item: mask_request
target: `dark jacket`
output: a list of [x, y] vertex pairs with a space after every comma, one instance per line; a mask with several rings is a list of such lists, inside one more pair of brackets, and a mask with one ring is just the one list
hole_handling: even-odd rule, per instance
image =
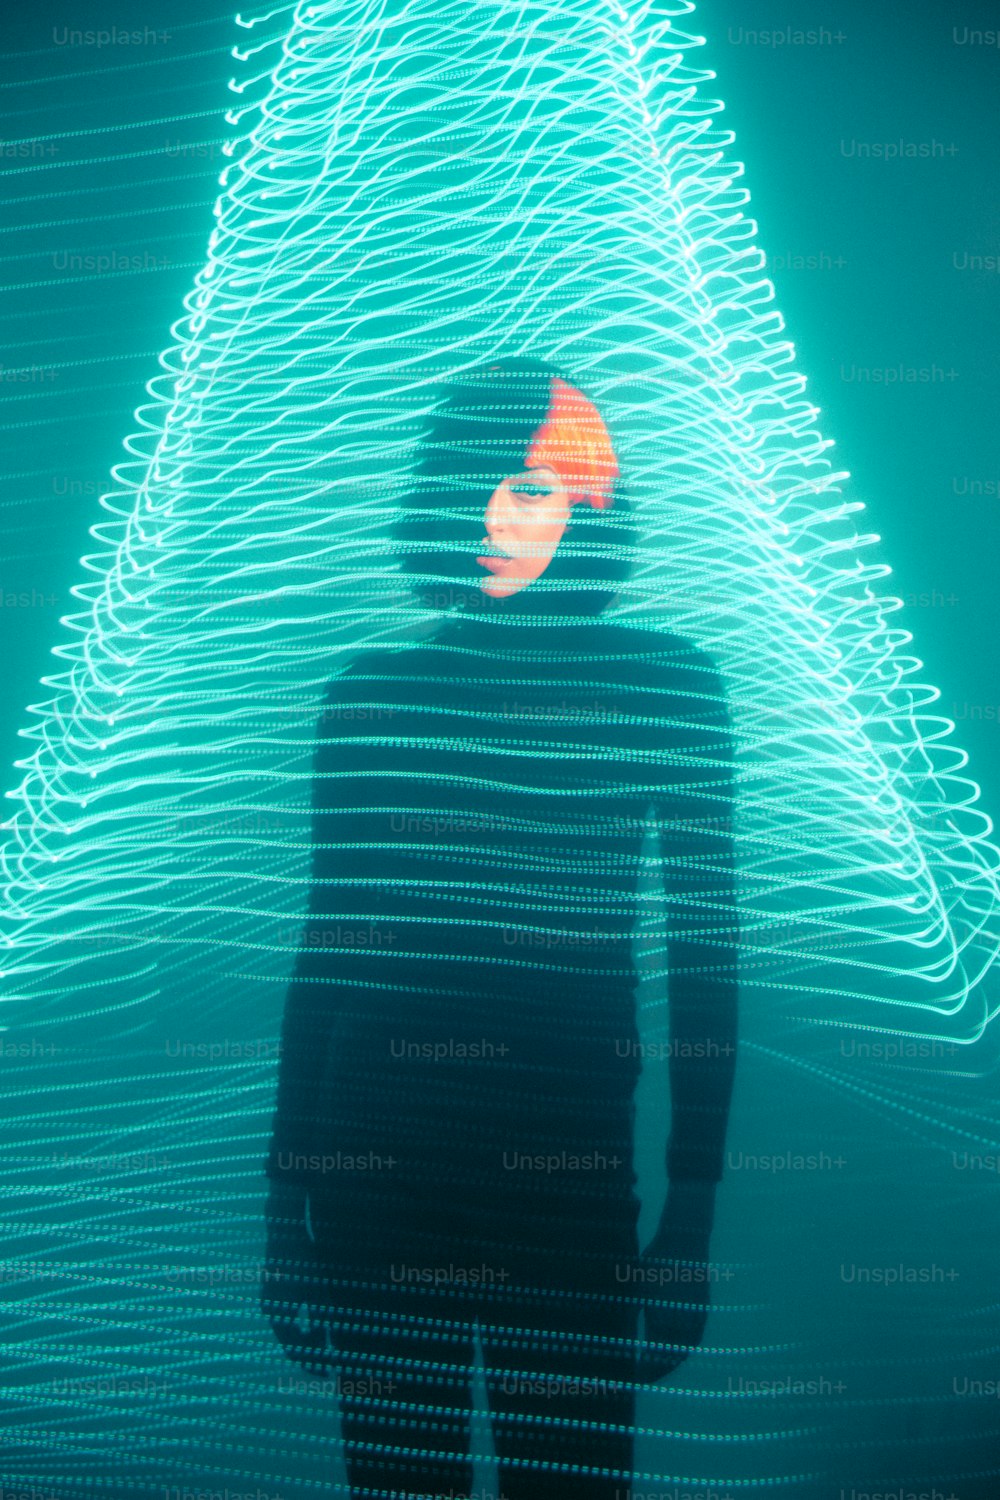
[[[491, 618], [449, 620], [433, 640], [417, 647], [366, 652], [330, 684], [318, 731], [314, 785], [314, 865], [309, 911], [287, 999], [269, 1176], [310, 1180], [321, 1157], [351, 1151], [394, 1151], [405, 1180], [422, 1181], [443, 1140], [460, 1140], [486, 1173], [514, 1142], [578, 1150], [628, 1138], [641, 1059], [631, 943], [636, 913], [655, 920], [661, 981], [669, 974], [669, 1044], [672, 1120], [667, 1162], [670, 1178], [720, 1178], [735, 1058], [737, 937], [732, 838], [732, 748], [719, 673], [705, 655], [679, 637], [597, 619], [572, 626], [555, 619], [528, 630]], [[644, 835], [649, 817], [659, 826], [661, 859], [651, 865]], [[655, 1010], [655, 1035], [666, 1045], [665, 1009]]]

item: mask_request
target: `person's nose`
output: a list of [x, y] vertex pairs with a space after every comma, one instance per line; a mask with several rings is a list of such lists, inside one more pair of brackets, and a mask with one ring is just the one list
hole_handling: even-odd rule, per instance
[[484, 520], [485, 529], [490, 539], [495, 540], [507, 530], [510, 524], [512, 507], [511, 499], [506, 490], [506, 486], [500, 485], [492, 494], [487, 504]]

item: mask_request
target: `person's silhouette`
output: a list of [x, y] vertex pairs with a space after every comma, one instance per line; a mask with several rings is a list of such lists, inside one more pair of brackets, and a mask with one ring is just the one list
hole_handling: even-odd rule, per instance
[[[611, 437], [592, 402], [549, 367], [522, 359], [485, 365], [448, 390], [430, 423], [400, 538], [425, 603], [455, 605], [433, 638], [416, 647], [367, 652], [331, 683], [320, 725], [314, 782], [314, 864], [310, 908], [287, 1002], [271, 1154], [264, 1306], [287, 1353], [311, 1372], [335, 1372], [352, 1494], [469, 1495], [471, 1374], [478, 1325], [504, 1497], [626, 1497], [630, 1486], [636, 1382], [661, 1378], [701, 1342], [709, 1300], [708, 1249], [735, 1063], [737, 938], [731, 824], [732, 746], [720, 678], [709, 658], [681, 638], [599, 618], [628, 566], [630, 524]], [[655, 1237], [639, 1256], [633, 1158], [634, 1090], [641, 1067], [631, 929], [638, 909], [661, 911], [669, 985], [671, 1111], [667, 1198]], [[639, 889], [649, 819], [660, 828], [659, 893]]]

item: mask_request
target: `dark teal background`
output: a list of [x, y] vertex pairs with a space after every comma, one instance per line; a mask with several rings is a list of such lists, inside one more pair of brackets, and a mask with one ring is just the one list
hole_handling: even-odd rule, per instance
[[[1000, 809], [1000, 686], [996, 674], [995, 560], [1000, 552], [1000, 443], [994, 351], [1000, 331], [1000, 274], [959, 269], [966, 255], [1000, 256], [1000, 124], [997, 120], [1000, 48], [957, 44], [954, 33], [1000, 26], [994, 5], [927, 0], [917, 9], [812, 0], [706, 0], [695, 17], [736, 144], [781, 310], [837, 467], [852, 471], [847, 493], [868, 503], [866, 528], [882, 534], [879, 554], [894, 567], [894, 591], [911, 601], [903, 617], [967, 749], [988, 810]], [[4, 20], [0, 169], [5, 202], [0, 367], [6, 481], [0, 511], [0, 779], [13, 786], [26, 705], [48, 696], [38, 680], [56, 666], [50, 648], [68, 637], [58, 618], [78, 608], [69, 591], [84, 575], [79, 558], [100, 549], [88, 534], [150, 378], [207, 248], [228, 105], [235, 8], [210, 14], [200, 0], [96, 6], [28, 0]], [[860, 1248], [901, 1243], [949, 1266], [957, 1237], [979, 1274], [955, 1318], [947, 1298], [926, 1299], [926, 1320], [892, 1330], [885, 1348], [890, 1376], [911, 1360], [900, 1402], [921, 1388], [925, 1359], [966, 1338], [970, 1315], [983, 1320], [983, 1376], [995, 1377], [995, 1182], [952, 1169], [942, 1152], [916, 1151], [910, 1097], [890, 1125], [862, 1098], [822, 1091], [769, 1060], [766, 1089], [740, 1080], [755, 1135], [733, 1133], [734, 1152], [771, 1138], [802, 1152], [847, 1149], [851, 1171], [811, 1175], [804, 1190], [742, 1170], [730, 1174], [717, 1254], [768, 1268], [765, 1297], [777, 1302], [803, 1273], [774, 1260], [772, 1226], [807, 1209], [815, 1246], [835, 1246], [847, 1225]], [[859, 1444], [876, 1453], [884, 1376], [873, 1370], [852, 1375], [850, 1398], [871, 1388], [879, 1398], [849, 1417]], [[968, 1466], [991, 1464], [992, 1417], [940, 1405], [926, 1419], [975, 1427]], [[862, 160], [857, 143], [939, 143], [945, 154], [911, 161]], [[66, 31], [116, 27], [150, 32], [141, 45], [75, 46], [58, 40]], [[849, 378], [854, 369], [939, 369], [942, 379], [886, 387]], [[822, 44], [770, 46], [746, 33], [826, 28]], [[781, 1463], [749, 1442], [733, 1461], [756, 1473]], [[913, 1470], [934, 1465], [933, 1440], [922, 1438], [915, 1404]], [[697, 1430], [706, 1406], [695, 1394], [670, 1424]], [[802, 1340], [830, 1338], [820, 1294]], [[996, 1500], [994, 1478], [963, 1486], [959, 1500]], [[119, 256], [110, 275], [87, 263], [86, 256]], [[862, 1203], [876, 1228], [856, 1227]], [[747, 1325], [719, 1323], [720, 1340]], [[932, 1399], [951, 1390], [949, 1366]], [[741, 1410], [748, 1436], [759, 1414]], [[866, 1452], [848, 1456], [862, 1473]]]

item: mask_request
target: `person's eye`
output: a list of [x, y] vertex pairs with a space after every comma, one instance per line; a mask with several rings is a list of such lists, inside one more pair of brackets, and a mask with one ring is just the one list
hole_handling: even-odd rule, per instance
[[529, 481], [520, 481], [511, 486], [512, 493], [523, 498], [536, 499], [548, 496], [551, 492], [551, 486], [544, 483]]

